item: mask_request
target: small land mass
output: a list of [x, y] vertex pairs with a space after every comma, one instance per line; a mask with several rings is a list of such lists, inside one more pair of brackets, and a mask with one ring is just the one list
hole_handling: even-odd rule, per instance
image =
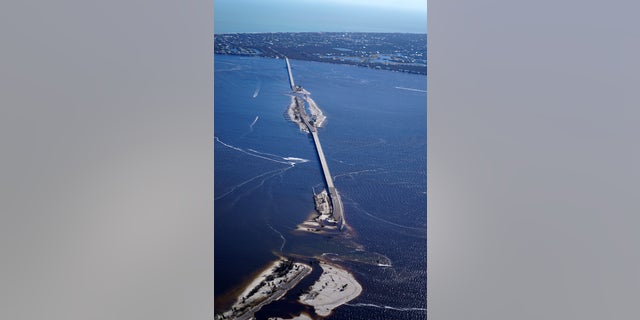
[[427, 34], [393, 33], [332, 32], [304, 32], [300, 33], [252, 33], [214, 34], [214, 50], [216, 54], [222, 54], [282, 58], [286, 56], [291, 59], [353, 65], [372, 68], [419, 74], [427, 74]]
[[[286, 259], [282, 259], [271, 264], [247, 286], [229, 311], [216, 314], [215, 319], [238, 319], [243, 320], [253, 319], [254, 314], [264, 306], [281, 298], [311, 272], [312, 267], [308, 265], [291, 261]], [[321, 260], [319, 264], [322, 269], [322, 273], [317, 281], [300, 295], [298, 302], [314, 307], [316, 314], [322, 317], [328, 316], [335, 308], [352, 300], [361, 294], [362, 287], [351, 273], [339, 266]], [[303, 313], [292, 319], [304, 320], [312, 318], [307, 314]]]
[[318, 281], [311, 286], [308, 292], [300, 296], [300, 302], [314, 307], [317, 314], [324, 317], [328, 316], [335, 308], [348, 302], [360, 295], [362, 291], [362, 286], [356, 280], [352, 274], [336, 265], [329, 264], [325, 262], [320, 262], [323, 272]]
[[272, 263], [268, 268], [255, 278], [253, 282], [249, 284], [233, 305], [230, 310], [215, 315], [215, 320], [226, 319], [251, 319], [254, 313], [258, 311], [261, 307], [279, 299], [311, 272], [311, 267], [305, 264], [293, 262], [289, 260], [284, 259]]

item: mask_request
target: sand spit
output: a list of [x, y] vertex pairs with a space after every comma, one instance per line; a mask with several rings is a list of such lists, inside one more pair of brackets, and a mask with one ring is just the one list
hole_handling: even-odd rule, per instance
[[302, 233], [327, 234], [338, 234], [340, 231], [336, 225], [322, 223], [321, 218], [322, 216], [317, 213], [318, 212], [313, 212], [306, 220], [296, 226], [295, 232]]
[[309, 110], [311, 114], [312, 119], [314, 119], [314, 125], [317, 129], [318, 128], [322, 127], [326, 119], [321, 109], [320, 109], [312, 98], [308, 96], [306, 96], [306, 100], [307, 100], [309, 106]]
[[215, 319], [251, 319], [254, 313], [258, 311], [263, 306], [271, 302], [279, 299], [311, 272], [311, 267], [305, 264], [297, 263], [287, 260], [279, 260], [272, 263], [250, 283], [238, 298], [231, 308], [231, 310], [216, 315]]
[[345, 270], [335, 265], [324, 262], [320, 262], [323, 272], [319, 279], [310, 289], [308, 293], [301, 295], [299, 300], [301, 303], [313, 306], [317, 314], [324, 317], [328, 316], [335, 308], [348, 302], [359, 296], [362, 291], [362, 286], [356, 280], [352, 274]]

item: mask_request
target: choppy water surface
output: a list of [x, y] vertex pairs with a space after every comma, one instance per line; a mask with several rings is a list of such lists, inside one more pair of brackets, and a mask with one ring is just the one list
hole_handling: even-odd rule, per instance
[[297, 125], [286, 120], [284, 114], [290, 102], [290, 91], [285, 62], [277, 59], [215, 55], [215, 119], [214, 123], [215, 191], [215, 284], [216, 308], [222, 306], [235, 290], [279, 254], [330, 258], [352, 271], [365, 290], [360, 296], [335, 310], [329, 319], [426, 319], [426, 76], [296, 60], [291, 61], [295, 82], [307, 89], [327, 117], [324, 127], [319, 129], [319, 135], [335, 184], [343, 199], [346, 220], [353, 230], [353, 238], [346, 241], [340, 237], [292, 233], [313, 211], [312, 188], [318, 190], [323, 187], [322, 173], [311, 137], [299, 131]]

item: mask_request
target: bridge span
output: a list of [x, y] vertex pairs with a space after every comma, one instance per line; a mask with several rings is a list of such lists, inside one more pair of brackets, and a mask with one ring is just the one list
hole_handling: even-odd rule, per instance
[[344, 219], [344, 211], [341, 199], [333, 183], [332, 177], [329, 170], [324, 154], [323, 150], [318, 137], [317, 130], [310, 131], [314, 141], [314, 142], [321, 164], [322, 169], [328, 190], [332, 205], [332, 210], [333, 218], [338, 221], [339, 229], [343, 228], [345, 220]]
[[288, 71], [289, 78], [291, 90], [294, 92], [296, 91], [296, 87], [294, 82], [290, 65], [289, 61], [287, 57], [285, 57], [285, 59]]
[[[334, 185], [318, 135], [316, 128], [310, 121], [308, 116], [304, 108], [304, 101], [296, 95], [295, 100], [297, 112], [300, 116], [301, 119], [308, 129], [312, 136], [322, 169], [332, 207], [332, 213], [333, 217], [338, 223], [338, 228], [342, 230], [345, 223], [343, 204], [337, 190]], [[297, 92], [297, 88], [294, 83], [290, 65], [288, 58], [285, 57], [291, 87], [293, 92]]]

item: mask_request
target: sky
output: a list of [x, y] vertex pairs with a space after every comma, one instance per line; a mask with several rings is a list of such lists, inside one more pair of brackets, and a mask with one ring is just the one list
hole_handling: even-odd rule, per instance
[[289, 0], [216, 0], [214, 4], [214, 32], [218, 34], [225, 33], [264, 32], [342, 32], [346, 31], [357, 32], [392, 32], [427, 33], [427, 0]]

